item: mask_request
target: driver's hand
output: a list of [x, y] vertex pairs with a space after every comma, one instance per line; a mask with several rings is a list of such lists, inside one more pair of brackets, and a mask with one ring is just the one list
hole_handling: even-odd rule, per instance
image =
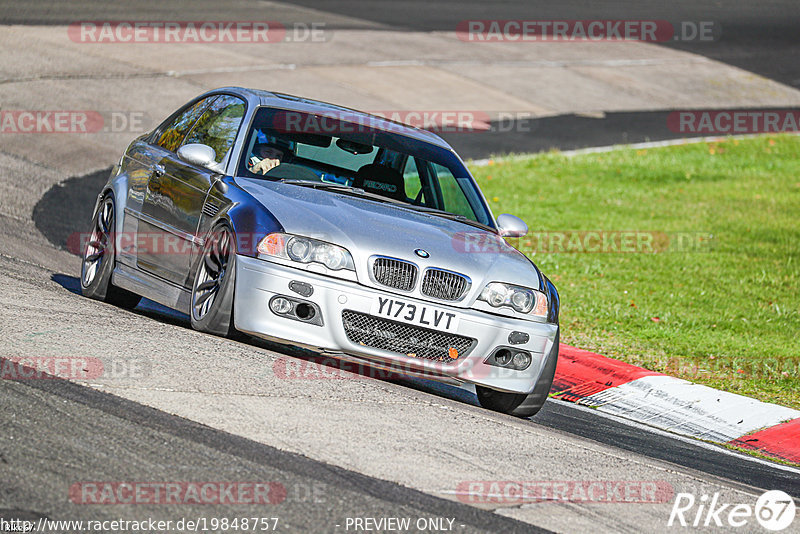
[[276, 167], [280, 164], [280, 159], [271, 159], [265, 158], [260, 161], [252, 167], [251, 172], [265, 174], [272, 169]]

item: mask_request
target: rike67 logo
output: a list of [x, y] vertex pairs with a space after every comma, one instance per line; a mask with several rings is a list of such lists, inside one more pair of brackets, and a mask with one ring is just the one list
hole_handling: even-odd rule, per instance
[[719, 492], [710, 496], [705, 494], [697, 498], [692, 493], [678, 493], [675, 500], [668, 522], [668, 526], [697, 527], [742, 527], [751, 523], [753, 518], [765, 529], [772, 531], [781, 531], [789, 527], [794, 520], [796, 512], [796, 505], [791, 496], [779, 489], [766, 492], [759, 497], [754, 505], [743, 503], [734, 504], [721, 502]]

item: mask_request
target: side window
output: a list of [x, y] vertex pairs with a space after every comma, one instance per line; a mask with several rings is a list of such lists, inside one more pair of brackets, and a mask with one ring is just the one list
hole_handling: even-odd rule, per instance
[[470, 219], [475, 220], [475, 214], [468, 201], [458, 181], [447, 168], [438, 164], [430, 163], [438, 179], [444, 203], [444, 210], [457, 215], [462, 215]]
[[234, 142], [235, 138], [244, 115], [245, 107], [244, 101], [236, 97], [223, 95], [213, 102], [197, 121], [183, 144], [200, 143], [210, 146], [215, 150], [217, 163], [221, 162]]
[[405, 187], [406, 195], [413, 200], [417, 199], [422, 188], [421, 185], [421, 177], [414, 157], [408, 155], [403, 171], [403, 175], [405, 183]]
[[186, 134], [200, 115], [206, 108], [217, 96], [213, 96], [201, 100], [194, 104], [188, 107], [182, 112], [168, 125], [163, 128], [156, 144], [170, 151], [175, 152], [181, 145]]

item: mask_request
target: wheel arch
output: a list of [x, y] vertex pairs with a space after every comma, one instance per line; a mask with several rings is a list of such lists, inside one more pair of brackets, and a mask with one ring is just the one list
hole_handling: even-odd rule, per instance
[[115, 218], [115, 231], [118, 236], [122, 234], [125, 215], [125, 209], [127, 201], [128, 183], [128, 175], [125, 173], [117, 173], [119, 168], [115, 166], [111, 173], [107, 182], [103, 187], [98, 195], [92, 213], [92, 217], [96, 213], [103, 198], [110, 195], [113, 199], [115, 211], [117, 215]]
[[269, 209], [244, 190], [236, 186], [232, 180], [225, 180], [229, 185], [228, 192], [215, 200], [225, 205], [215, 217], [210, 218], [203, 235], [207, 236], [213, 228], [222, 223], [227, 224], [234, 233], [237, 254], [253, 257], [257, 256], [257, 246], [259, 241], [270, 233], [284, 231], [283, 227]]
[[[235, 243], [235, 253], [252, 257], [256, 257], [258, 242], [269, 233], [284, 231], [283, 227], [269, 209], [245, 191], [237, 186], [229, 176], [222, 179], [228, 186], [227, 192], [223, 194], [213, 190], [206, 199], [206, 203], [211, 202], [221, 206], [219, 212], [213, 217], [202, 215], [197, 234], [205, 241], [213, 230], [221, 224], [226, 224], [233, 232]], [[198, 252], [197, 257], [193, 259], [189, 274], [189, 280], [194, 278], [201, 256]]]

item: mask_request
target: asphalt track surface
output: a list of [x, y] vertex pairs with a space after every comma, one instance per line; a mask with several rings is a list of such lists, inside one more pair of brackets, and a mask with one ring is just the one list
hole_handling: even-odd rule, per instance
[[[682, 22], [708, 21], [714, 24], [713, 39], [707, 42], [674, 40], [659, 44], [688, 51], [728, 63], [796, 87], [800, 86], [800, 66], [792, 59], [800, 50], [800, 38], [797, 31], [800, 26], [800, 5], [790, 0], [757, 2], [739, 1], [681, 0], [670, 2], [647, 0], [616, 0], [612, 2], [583, 2], [579, 0], [556, 2], [515, 0], [496, 2], [487, 2], [475, 0], [435, 2], [435, 9], [428, 9], [429, 3], [422, 1], [367, 2], [355, 0], [298, 0], [298, 4], [338, 14], [369, 20], [390, 26], [420, 31], [452, 31], [460, 21], [469, 20], [519, 19], [566, 20], [664, 20], [676, 25]], [[409, 13], [424, 13], [424, 16], [408, 16]]]
[[[127, 513], [142, 515], [141, 509], [97, 507], [78, 509], [66, 500], [64, 488], [77, 480], [275, 480], [288, 489], [287, 499], [273, 515], [280, 515], [284, 533], [337, 531], [334, 525], [348, 517], [370, 516], [453, 517], [460, 532], [535, 532], [544, 530], [512, 519], [278, 449], [115, 396], [61, 380], [3, 381], [0, 387], [0, 517], [36, 519], [45, 515], [61, 519], [70, 517], [113, 518]], [[713, 43], [668, 43], [663, 46], [683, 47], [799, 88], [800, 66], [797, 62], [799, 10], [796, 2], [682, 2], [672, 3], [614, 2], [612, 7], [589, 7], [576, 2], [561, 2], [558, 8], [530, 2], [436, 2], [436, 10], [419, 17], [408, 17], [430, 3], [416, 2], [326, 2], [300, 1], [302, 5], [338, 15], [372, 21], [393, 28], [429, 31], [451, 30], [458, 21], [471, 18], [532, 18], [586, 19], [591, 18], [633, 18], [718, 21], [725, 38]], [[568, 437], [642, 455], [685, 475], [752, 491], [779, 488], [800, 499], [800, 479], [796, 472], [708, 445], [611, 418], [562, 402], [549, 402], [535, 420], [523, 423], [534, 429], [551, 429]], [[567, 115], [533, 120], [527, 133], [463, 134], [445, 136], [464, 156], [479, 158], [493, 153], [557, 147], [566, 149], [664, 138], [662, 112], [610, 113], [601, 118]], [[52, 246], [63, 249], [76, 228], [74, 221], [88, 221], [93, 199], [109, 172], [105, 170], [73, 178], [47, 192], [33, 210], [34, 224]], [[3, 7], [2, 18], [5, 23], [57, 24], [90, 18], [123, 19], [130, 8], [140, 20], [162, 16], [164, 7], [158, 2], [137, 4], [134, 9], [119, 3], [100, 15], [95, 5], [75, 2], [53, 10], [38, 5]], [[399, 383], [411, 396], [433, 396], [457, 408], [475, 406], [474, 396], [460, 390], [418, 380]], [[133, 312], [154, 322], [190, 328], [185, 316], [146, 302]], [[147, 510], [148, 516], [164, 518], [222, 515], [208, 508], [159, 506]], [[75, 272], [59, 272], [51, 278], [64, 291], [80, 299]], [[220, 8], [198, 6], [191, 11], [193, 19], [213, 18]], [[2, 259], [32, 277], [41, 276], [42, 270]], [[3, 508], [12, 496], [27, 503], [25, 507]], [[229, 516], [253, 511], [244, 506], [222, 510]], [[304, 357], [289, 348], [269, 346], [294, 357]], [[189, 3], [179, 2], [169, 8], [176, 13]]]
[[[453, 31], [459, 22], [472, 19], [637, 20], [665, 20], [671, 23], [706, 21], [714, 23], [713, 39], [709, 41], [677, 40], [658, 44], [707, 56], [795, 87], [800, 87], [800, 65], [794, 60], [800, 53], [800, 4], [791, 0], [755, 1], [713, 0], [679, 0], [671, 2], [656, 0], [618, 0], [596, 3], [573, 0], [558, 2], [515, 0], [492, 2], [476, 0], [452, 0], [432, 2], [421, 0], [299, 0], [291, 3], [315, 9], [328, 16], [321, 16], [332, 29], [360, 27], [349, 20], [342, 22], [328, 15], [340, 15], [354, 19], [370, 21], [392, 29], [420, 31]], [[270, 8], [269, 3], [232, 3], [223, 7], [218, 3], [180, 0], [167, 4], [160, 2], [119, 2], [109, 5], [87, 2], [66, 2], [56, 8], [47, 3], [0, 2], [3, 22], [13, 24], [68, 24], [77, 20], [156, 20], [168, 15], [175, 20], [213, 20], [223, 14], [230, 20], [248, 20]], [[288, 21], [286, 13], [281, 13], [280, 20]]]
[[[61, 380], [31, 380], [5, 384], [0, 390], [3, 408], [0, 418], [0, 428], [18, 440], [36, 445], [29, 450], [19, 448], [3, 451], [0, 461], [4, 473], [1, 493], [18, 492], [25, 495], [30, 509], [0, 510], [0, 517], [34, 520], [44, 516], [39, 510], [53, 510], [54, 504], [64, 501], [63, 489], [91, 473], [94, 478], [147, 482], [174, 480], [178, 472], [188, 480], [218, 481], [223, 480], [271, 481], [282, 484], [286, 491], [286, 500], [267, 508], [243, 504], [225, 507], [225, 515], [279, 517], [279, 532], [328, 532], [335, 525], [345, 525], [346, 517], [454, 517], [458, 532], [548, 532], [529, 525], [463, 504], [437, 498], [418, 491], [311, 460], [195, 423], [104, 393]], [[167, 520], [179, 517], [208, 517], [208, 506], [162, 505], [154, 508], [151, 517]], [[129, 510], [105, 510], [100, 505], [88, 513], [77, 514], [72, 503], [56, 504], [57, 518], [114, 519]], [[45, 464], [61, 466], [54, 474], [46, 475], [41, 470]], [[40, 483], [32, 486], [29, 481], [38, 479]]]
[[[700, 55], [750, 71], [794, 87], [800, 87], [800, 65], [796, 60], [800, 51], [800, 3], [788, 0], [762, 2], [681, 0], [673, 2], [626, 0], [593, 3], [576, 0], [562, 2], [520, 1], [489, 2], [472, 0], [436, 2], [434, 10], [427, 10], [428, 1], [367, 2], [348, 0], [298, 0], [298, 4], [334, 13], [416, 31], [451, 31], [463, 20], [526, 19], [561, 20], [666, 20], [677, 26], [682, 22], [708, 21], [714, 24], [713, 39], [707, 42], [674, 40], [658, 44]], [[502, 123], [493, 122], [489, 133], [460, 133], [443, 135], [465, 158], [483, 158], [496, 154], [557, 149], [563, 150], [683, 138], [684, 134], [671, 133], [663, 128], [667, 112], [608, 113], [600, 118], [569, 115]], [[423, 12], [426, 16], [410, 17], [406, 14]]]
[[[46, 428], [49, 438], [35, 447], [40, 454], [46, 452], [50, 462], [71, 466], [67, 472], [58, 473], [30, 496], [31, 509], [10, 513], [15, 517], [34, 517], [60, 498], [57, 491], [86, 472], [101, 480], [106, 473], [125, 480], [151, 480], [177, 476], [175, 471], [161, 465], [162, 458], [170, 458], [170, 465], [179, 465], [182, 478], [217, 480], [223, 472], [227, 478], [278, 480], [297, 496], [280, 506], [280, 518], [286, 518], [287, 531], [327, 531], [334, 522], [365, 515], [395, 517], [454, 517], [466, 532], [499, 532], [534, 531], [533, 527], [483, 511], [275, 449], [235, 435], [215, 430], [114, 396], [62, 381], [22, 381], [0, 389], [5, 418], [0, 427], [24, 440], [32, 429], [13, 414], [22, 414], [39, 429]], [[778, 488], [800, 499], [800, 478], [793, 472], [713, 446], [600, 415], [595, 411], [552, 400], [530, 424], [640, 454], [683, 472], [751, 490]], [[56, 247], [65, 248], [72, 228], [64, 221], [87, 220], [93, 196], [107, 177], [108, 169], [74, 179], [48, 192], [34, 209], [36, 226]], [[22, 451], [13, 448], [7, 452], [5, 469], [14, 481], [5, 491], [30, 491], [24, 482], [37, 475], [36, 464], [15, 456]], [[432, 395], [476, 406], [475, 396], [462, 390], [425, 381], [400, 381], [400, 385], [424, 395]], [[146, 301], [134, 311], [150, 319], [191, 329], [186, 316]], [[159, 516], [166, 519], [209, 511], [166, 506], [158, 509]], [[53, 280], [80, 299], [78, 279], [64, 272]], [[75, 452], [82, 447], [105, 451], [101, 466], [92, 463], [92, 456]], [[324, 497], [324, 511], [307, 497], [315, 487]], [[270, 349], [296, 357], [305, 357], [288, 347], [269, 345]], [[56, 517], [79, 517], [68, 504]], [[59, 405], [59, 417], [52, 417], [54, 403]], [[229, 466], [242, 466], [233, 477]], [[118, 437], [136, 435], [134, 442]], [[225, 509], [230, 516], [236, 509]], [[208, 460], [211, 453], [219, 457]]]
[[[673, 2], [624, 0], [594, 4], [574, 0], [563, 2], [512, 0], [497, 2], [466, 0], [436, 2], [432, 10], [430, 2], [419, 0], [381, 1], [347, 0], [301, 0], [292, 3], [319, 11], [321, 20], [332, 30], [359, 28], [362, 20], [372, 22], [379, 28], [425, 32], [453, 31], [459, 22], [467, 20], [519, 19], [568, 20], [665, 20], [677, 27], [682, 23], [712, 23], [712, 39], [706, 41], [677, 39], [656, 44], [703, 56], [755, 73], [792, 87], [800, 87], [800, 64], [796, 60], [800, 53], [800, 3], [791, 0], [758, 1], [704, 1], [682, 0]], [[496, 154], [579, 148], [675, 139], [688, 136], [663, 128], [667, 112], [613, 112], [597, 118], [568, 114], [545, 118], [490, 122], [489, 132], [446, 133], [441, 134], [463, 157], [477, 159]], [[15, 24], [66, 24], [78, 20], [96, 19], [125, 20], [155, 20], [165, 16], [166, 8], [172, 19], [182, 12], [190, 12], [195, 20], [254, 18], [259, 13], [245, 3], [234, 5], [222, 12], [215, 3], [188, 3], [182, 0], [170, 3], [169, 9], [159, 2], [120, 3], [100, 9], [91, 3], [72, 2], [55, 9], [45, 4], [15, 5], [4, 10], [2, 19]], [[293, 14], [279, 12], [278, 19], [289, 23]], [[259, 12], [274, 15], [275, 10]]]

